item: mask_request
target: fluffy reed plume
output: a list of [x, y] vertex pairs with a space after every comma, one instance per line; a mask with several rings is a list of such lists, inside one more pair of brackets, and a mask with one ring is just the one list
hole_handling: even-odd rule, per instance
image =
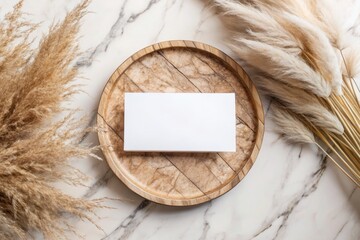
[[40, 231], [46, 239], [55, 239], [64, 238], [64, 231], [73, 230], [63, 215], [70, 215], [92, 221], [90, 217], [93, 209], [99, 206], [99, 201], [90, 201], [76, 198], [66, 195], [52, 186], [52, 181], [63, 180], [75, 185], [84, 178], [83, 174], [70, 166], [68, 160], [75, 157], [80, 158], [91, 154], [92, 149], [80, 145], [78, 137], [84, 133], [80, 130], [81, 121], [75, 120], [71, 114], [61, 120], [55, 121], [54, 116], [61, 111], [61, 102], [68, 99], [76, 90], [76, 86], [72, 82], [79, 72], [73, 65], [73, 61], [78, 52], [76, 35], [79, 27], [79, 22], [88, 3], [84, 2], [68, 13], [63, 22], [52, 26], [47, 36], [41, 40], [36, 50], [31, 48], [31, 41], [28, 36], [38, 27], [21, 19], [21, 2], [15, 6], [13, 11], [7, 14], [0, 24], [0, 86], [1, 90], [0, 99], [0, 239], [27, 239], [32, 236], [27, 232]]
[[[278, 80], [293, 87], [302, 88], [312, 92], [319, 96], [329, 96], [331, 92], [331, 86], [320, 74], [316, 72], [309, 66], [298, 56], [294, 56], [285, 52], [285, 51], [264, 43], [252, 40], [244, 39], [236, 39], [235, 41], [245, 47], [241, 48], [234, 46], [233, 47], [239, 55], [246, 59], [247, 63], [253, 66], [258, 66], [259, 70], [263, 71], [271, 76], [278, 76]], [[292, 66], [291, 70], [283, 66]]]
[[304, 126], [302, 121], [297, 118], [291, 111], [287, 111], [284, 107], [280, 105], [275, 103], [271, 107], [273, 114], [273, 118], [277, 123], [277, 128], [278, 132], [282, 133], [287, 141], [294, 143], [314, 143], [315, 141], [314, 134], [308, 129]]
[[[216, 5], [223, 16], [225, 24], [229, 28], [231, 35], [229, 42], [230, 47], [243, 59], [250, 68], [254, 69], [257, 75], [253, 78], [262, 91], [274, 100], [274, 119], [277, 123], [280, 131], [290, 142], [305, 143], [313, 142], [322, 149], [321, 145], [324, 145], [333, 152], [329, 156], [359, 187], [360, 183], [360, 117], [359, 90], [354, 78], [360, 73], [360, 61], [359, 54], [360, 39], [357, 33], [360, 23], [359, 18], [360, 2], [349, 0], [340, 1], [332, 0], [215, 0]], [[313, 139], [309, 131], [315, 136]]]
[[341, 134], [344, 132], [344, 128], [339, 120], [333, 113], [320, 103], [317, 97], [305, 91], [300, 90], [287, 85], [272, 79], [271, 77], [255, 76], [254, 80], [258, 82], [258, 86], [264, 93], [271, 92], [273, 98], [285, 105], [286, 105], [288, 109], [300, 115], [303, 115], [307, 117], [307, 120], [317, 126], [323, 127], [329, 131], [337, 134]]

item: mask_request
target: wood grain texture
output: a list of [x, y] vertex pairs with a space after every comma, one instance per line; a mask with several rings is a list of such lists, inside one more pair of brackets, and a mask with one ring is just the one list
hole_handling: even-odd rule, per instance
[[[141, 50], [133, 55], [117, 68], [109, 80], [105, 87], [99, 104], [97, 122], [100, 129], [98, 135], [104, 154], [109, 165], [116, 175], [132, 190], [142, 196], [157, 203], [176, 206], [182, 206], [199, 204], [215, 198], [230, 190], [247, 174], [254, 162], [260, 149], [264, 132], [264, 115], [258, 92], [245, 72], [236, 62], [219, 50], [206, 44], [189, 41], [167, 41], [150, 46]], [[186, 92], [223, 93], [234, 92], [236, 96], [236, 117], [237, 151], [233, 153], [129, 153], [123, 151], [123, 130], [124, 92]]]

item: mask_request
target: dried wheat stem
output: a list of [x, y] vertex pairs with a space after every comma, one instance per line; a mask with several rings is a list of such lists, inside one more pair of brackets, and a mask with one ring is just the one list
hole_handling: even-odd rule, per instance
[[358, 184], [360, 183], [360, 171], [355, 167], [354, 163], [345, 157], [344, 156], [344, 151], [340, 148], [336, 142], [333, 142], [333, 140], [330, 136], [325, 134], [325, 135], [319, 130], [317, 128], [313, 128], [313, 129], [316, 134], [320, 139], [322, 141], [330, 148], [337, 157], [347, 168], [355, 177], [356, 179], [355, 183]]
[[332, 161], [346, 176], [353, 182], [358, 186], [356, 187], [360, 187], [360, 185], [359, 181], [358, 181], [345, 170], [334, 158], [329, 154], [316, 142], [314, 142], [315, 145], [325, 153], [327, 157], [329, 157]]

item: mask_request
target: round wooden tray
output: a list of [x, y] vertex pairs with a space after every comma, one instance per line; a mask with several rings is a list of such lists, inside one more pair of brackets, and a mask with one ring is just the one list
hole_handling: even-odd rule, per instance
[[[235, 61], [219, 50], [206, 44], [189, 41], [167, 41], [147, 47], [134, 54], [116, 69], [106, 85], [103, 92], [98, 109], [97, 124], [104, 131], [99, 131], [98, 137], [108, 164], [117, 176], [131, 189], [138, 194], [152, 201], [163, 204], [177, 206], [193, 205], [202, 203], [218, 197], [231, 189], [247, 174], [254, 162], [261, 146], [264, 130], [264, 116], [261, 102], [257, 90], [245, 72]], [[124, 92], [201, 92], [208, 93], [231, 92], [236, 93], [237, 137], [237, 151], [233, 153], [131, 153], [123, 152], [123, 124]]]

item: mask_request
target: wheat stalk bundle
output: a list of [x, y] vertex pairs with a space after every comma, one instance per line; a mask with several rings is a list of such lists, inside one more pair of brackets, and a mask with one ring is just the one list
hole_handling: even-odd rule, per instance
[[78, 136], [82, 136], [83, 131], [79, 128], [82, 124], [81, 120], [73, 120], [72, 113], [59, 121], [54, 120], [54, 116], [62, 110], [60, 105], [62, 101], [67, 100], [78, 88], [72, 82], [78, 73], [78, 69], [72, 65], [75, 57], [79, 52], [76, 43], [76, 36], [79, 26], [80, 19], [84, 14], [84, 9], [88, 3], [84, 2], [68, 13], [63, 22], [52, 26], [47, 36], [41, 40], [37, 49], [31, 48], [31, 40], [28, 36], [38, 27], [22, 19], [21, 2], [15, 6], [13, 11], [7, 14], [0, 24], [0, 137], [0, 239], [27, 239], [31, 237], [28, 231], [40, 231], [46, 239], [57, 239], [64, 238], [64, 231], [73, 229], [63, 217], [64, 214], [75, 216], [92, 221], [91, 216], [92, 210], [100, 204], [97, 200], [92, 201], [72, 197], [63, 193], [51, 185], [52, 181], [63, 180], [75, 185], [83, 179], [84, 175], [69, 165], [68, 159], [87, 156], [93, 152], [91, 148], [79, 144]]
[[[360, 72], [360, 38], [358, 34], [360, 18], [360, 1], [354, 0], [225, 0], [215, 0], [215, 4], [222, 14], [224, 21], [230, 32], [229, 45], [233, 50], [256, 74], [253, 79], [262, 92], [273, 99], [272, 107], [274, 120], [277, 124], [279, 132], [289, 141], [295, 143], [313, 143], [323, 150], [335, 163], [356, 185], [360, 187], [360, 116], [359, 89], [355, 80]], [[330, 155], [324, 150], [331, 150]]]

